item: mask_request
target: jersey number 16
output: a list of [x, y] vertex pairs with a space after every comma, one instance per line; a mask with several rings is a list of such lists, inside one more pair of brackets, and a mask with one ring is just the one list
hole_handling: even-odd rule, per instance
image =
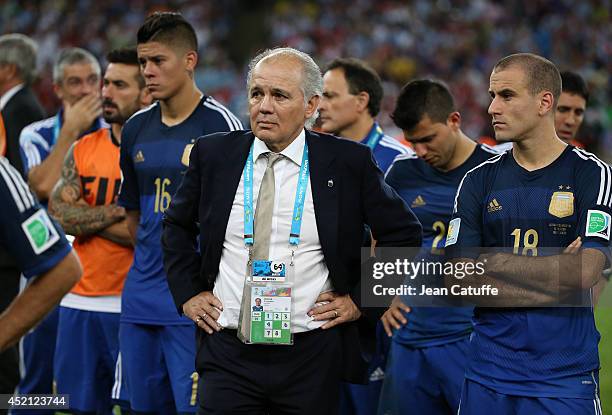
[[161, 178], [159, 177], [154, 180], [154, 182], [156, 189], [155, 198], [154, 211], [155, 213], [164, 212], [168, 208], [171, 201], [171, 195], [166, 189], [172, 182], [167, 178]]

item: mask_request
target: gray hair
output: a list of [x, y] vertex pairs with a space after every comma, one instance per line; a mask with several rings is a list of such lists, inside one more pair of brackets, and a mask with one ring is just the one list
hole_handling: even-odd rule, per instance
[[[250, 88], [253, 72], [256, 65], [263, 60], [268, 58], [285, 57], [290, 57], [297, 58], [302, 64], [302, 81], [300, 88], [304, 97], [305, 106], [313, 96], [322, 96], [323, 82], [321, 71], [319, 67], [309, 55], [296, 49], [288, 47], [277, 47], [279, 48], [268, 49], [254, 57], [249, 64], [247, 78], [247, 90]], [[305, 124], [306, 128], [312, 128], [318, 116], [318, 109], [311, 117], [307, 119]]]
[[0, 64], [11, 65], [15, 65], [20, 79], [26, 84], [31, 84], [36, 76], [36, 69], [37, 45], [35, 41], [25, 35], [17, 33], [13, 33], [0, 36]]
[[81, 48], [75, 48], [68, 48], [61, 51], [53, 67], [53, 82], [56, 84], [61, 84], [64, 76], [64, 67], [81, 63], [88, 63], [92, 65], [98, 77], [101, 77], [101, 68], [97, 59], [89, 52]]

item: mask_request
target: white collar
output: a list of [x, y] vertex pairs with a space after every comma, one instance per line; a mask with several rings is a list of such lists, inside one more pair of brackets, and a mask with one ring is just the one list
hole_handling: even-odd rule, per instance
[[[301, 166], [302, 159], [305, 140], [305, 131], [303, 128], [299, 135], [283, 150], [279, 153], [281, 154], [296, 164], [296, 165]], [[260, 155], [271, 151], [263, 141], [259, 138], [255, 137], [253, 149], [253, 160], [256, 161]]]
[[0, 97], [0, 110], [3, 110], [6, 105], [11, 98], [25, 86], [23, 83], [22, 83], [13, 87]]

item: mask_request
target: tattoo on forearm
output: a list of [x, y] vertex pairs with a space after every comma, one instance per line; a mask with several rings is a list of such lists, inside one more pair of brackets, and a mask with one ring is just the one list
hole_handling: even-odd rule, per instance
[[121, 219], [121, 208], [115, 205], [101, 206], [93, 207], [78, 203], [82, 198], [82, 190], [79, 175], [75, 163], [73, 150], [75, 146], [72, 146], [66, 155], [62, 169], [61, 176], [52, 193], [49, 203], [49, 209], [52, 215], [56, 218], [67, 233], [77, 236], [82, 236], [94, 234], [102, 230]]

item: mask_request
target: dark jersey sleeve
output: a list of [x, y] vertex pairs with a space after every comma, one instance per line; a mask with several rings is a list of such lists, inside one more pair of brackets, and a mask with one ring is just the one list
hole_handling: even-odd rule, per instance
[[204, 98], [204, 107], [205, 107], [212, 111], [207, 111], [207, 122], [205, 134], [210, 134], [218, 132], [224, 132], [242, 130], [243, 128], [241, 121], [229, 110], [218, 101], [211, 96]]
[[465, 248], [482, 246], [482, 214], [484, 195], [482, 195], [483, 183], [481, 183], [483, 175], [476, 171], [466, 173], [458, 188], [454, 203], [453, 214], [448, 226], [448, 230], [445, 250], [449, 258], [466, 257], [473, 257], [478, 254], [476, 250], [467, 250]]
[[118, 198], [118, 204], [128, 210], [140, 210], [139, 188], [137, 176], [134, 167], [134, 161], [132, 155], [132, 150], [137, 129], [135, 125], [140, 120], [132, 118], [125, 124], [121, 134], [122, 138], [120, 149], [120, 164], [122, 176], [122, 181]]
[[578, 216], [578, 226], [577, 231], [582, 240], [582, 248], [593, 248], [601, 250], [610, 262], [610, 252], [609, 248], [611, 232], [612, 204], [612, 190], [611, 185], [612, 167], [597, 159], [593, 158], [584, 161], [584, 166], [578, 169], [576, 181], [576, 212]]
[[49, 217], [45, 209], [40, 205], [16, 170], [9, 164], [7, 159], [0, 157], [0, 203], [2, 207], [2, 213], [0, 217], [0, 248], [8, 252], [15, 260], [24, 275], [29, 278], [47, 272], [63, 259], [70, 252], [71, 248], [62, 230], [56, 222]]

